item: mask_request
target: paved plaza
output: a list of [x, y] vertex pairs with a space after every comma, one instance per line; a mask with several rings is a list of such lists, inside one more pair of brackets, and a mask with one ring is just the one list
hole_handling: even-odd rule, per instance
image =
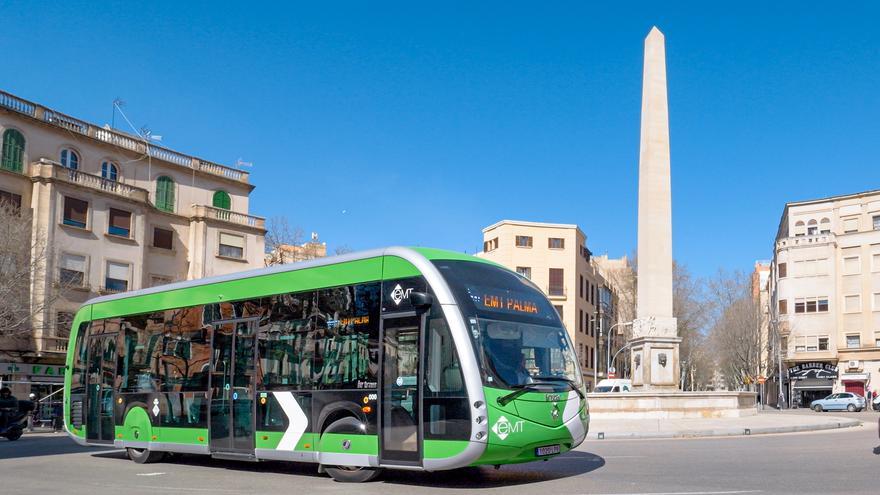
[[[83, 448], [74, 444], [63, 434], [40, 433], [27, 435], [17, 442], [0, 441], [0, 477], [4, 494], [60, 493], [93, 495], [119, 493], [134, 495], [215, 493], [220, 494], [299, 494], [303, 488], [322, 494], [350, 494], [355, 488], [359, 494], [468, 493], [552, 493], [556, 495], [600, 494], [638, 494], [837, 493], [877, 493], [880, 480], [877, 475], [880, 453], [875, 412], [837, 415], [865, 422], [862, 426], [816, 432], [732, 437], [682, 439], [588, 440], [577, 450], [549, 461], [494, 469], [490, 467], [433, 473], [388, 472], [378, 481], [355, 486], [335, 482], [326, 476], [317, 474], [314, 465], [279, 463], [244, 463], [189, 456], [158, 464], [138, 465], [128, 460], [121, 451]], [[799, 414], [807, 418], [812, 413], [806, 411]]]

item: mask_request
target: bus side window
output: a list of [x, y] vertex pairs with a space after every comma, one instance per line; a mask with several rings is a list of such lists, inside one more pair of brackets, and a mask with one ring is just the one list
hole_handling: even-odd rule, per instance
[[315, 291], [274, 296], [270, 300], [270, 309], [266, 317], [262, 319], [258, 333], [257, 390], [308, 390], [312, 388], [312, 380], [314, 360], [314, 319]]
[[467, 396], [460, 364], [451, 333], [439, 305], [434, 305], [429, 313], [427, 321], [425, 349], [426, 353], [424, 383], [424, 405], [425, 439], [468, 439], [470, 432], [470, 414], [467, 402]]

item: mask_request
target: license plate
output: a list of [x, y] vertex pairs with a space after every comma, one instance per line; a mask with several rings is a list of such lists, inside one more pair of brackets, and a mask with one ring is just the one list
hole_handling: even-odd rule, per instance
[[535, 456], [544, 456], [558, 454], [562, 451], [560, 445], [551, 445], [549, 446], [536, 447], [535, 452]]

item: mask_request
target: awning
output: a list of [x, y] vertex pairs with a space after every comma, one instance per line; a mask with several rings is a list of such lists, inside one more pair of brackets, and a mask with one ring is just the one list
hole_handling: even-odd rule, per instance
[[806, 379], [793, 382], [793, 389], [802, 389], [829, 390], [833, 388], [834, 382], [833, 380], [817, 379]]

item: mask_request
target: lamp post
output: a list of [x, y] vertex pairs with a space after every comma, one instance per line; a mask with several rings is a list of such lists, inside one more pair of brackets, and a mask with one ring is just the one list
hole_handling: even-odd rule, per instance
[[621, 326], [628, 327], [632, 326], [633, 322], [631, 321], [629, 322], [620, 322], [615, 324], [610, 327], [606, 336], [606, 377], [618, 353], [625, 348], [629, 346], [629, 343], [616, 352], [612, 358], [611, 354], [611, 339], [612, 333], [615, 327]]

